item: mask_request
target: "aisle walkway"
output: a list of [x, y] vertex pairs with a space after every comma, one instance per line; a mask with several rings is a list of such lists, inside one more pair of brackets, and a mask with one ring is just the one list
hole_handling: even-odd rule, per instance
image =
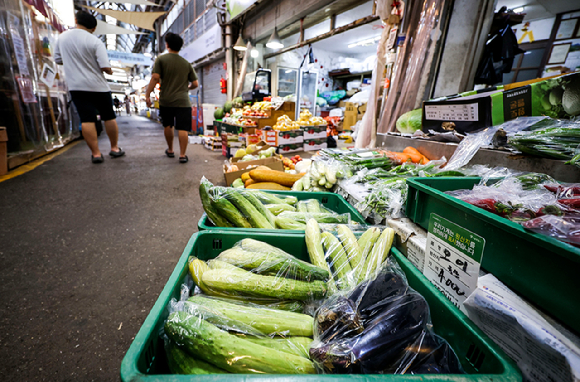
[[[165, 143], [161, 126], [142, 117], [122, 117], [118, 119], [120, 130], [120, 145], [127, 153], [126, 157], [105, 160], [101, 165], [91, 164], [89, 151], [84, 142], [30, 172], [0, 184], [0, 360], [0, 381], [118, 381], [121, 360], [166, 282], [190, 236], [195, 232], [202, 210], [197, 189], [202, 175], [214, 182], [223, 183], [221, 153], [213, 153], [198, 145], [189, 145], [189, 164], [179, 164], [177, 158], [171, 159], [164, 155]], [[108, 141], [104, 133], [99, 142], [104, 153], [109, 151]]]

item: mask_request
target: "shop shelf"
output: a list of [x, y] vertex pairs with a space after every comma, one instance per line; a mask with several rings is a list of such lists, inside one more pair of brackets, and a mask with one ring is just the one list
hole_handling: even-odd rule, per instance
[[143, 381], [147, 382], [190, 381], [202, 382], [211, 381], [263, 381], [286, 382], [290, 380], [300, 382], [328, 381], [375, 382], [404, 381], [430, 382], [441, 381], [467, 381], [512, 382], [522, 381], [520, 372], [510, 359], [461, 312], [457, 309], [406, 259], [395, 249], [392, 254], [406, 275], [410, 286], [425, 297], [429, 305], [435, 332], [444, 337], [455, 350], [467, 374], [463, 375], [293, 375], [207, 375], [201, 376], [169, 375], [162, 340], [159, 335], [168, 314], [166, 307], [171, 298], [179, 298], [182, 283], [188, 272], [187, 261], [190, 256], [195, 256], [203, 260], [212, 259], [244, 238], [253, 238], [282, 248], [302, 260], [308, 260], [307, 250], [303, 234], [289, 233], [280, 234], [239, 232], [213, 230], [200, 232], [192, 236], [166, 285], [123, 359], [121, 367], [121, 379], [125, 382]]
[[580, 290], [578, 282], [580, 271], [580, 249], [547, 236], [526, 231], [521, 225], [486, 211], [446, 194], [446, 191], [470, 189], [481, 180], [477, 177], [455, 178], [415, 178], [406, 180], [409, 188], [406, 210], [407, 217], [427, 230], [431, 214], [436, 214], [484, 238], [485, 244], [481, 267], [491, 273], [512, 289], [553, 317], [565, 324], [576, 333], [580, 334]]
[[[308, 192], [286, 191], [282, 191], [260, 190], [262, 191], [271, 193], [276, 195], [287, 196], [294, 196], [299, 200], [315, 199], [319, 201], [322, 206], [340, 214], [350, 213], [351, 217], [351, 221], [363, 224], [365, 224], [365, 221], [361, 214], [341, 196], [337, 194], [328, 192]], [[205, 213], [204, 213], [198, 223], [198, 228], [200, 231], [217, 229], [227, 231], [239, 231], [241, 230], [255, 232], [287, 232], [290, 230], [271, 229], [273, 230], [263, 229], [229, 228], [214, 226]], [[294, 232], [304, 232], [302, 231], [289, 231]]]

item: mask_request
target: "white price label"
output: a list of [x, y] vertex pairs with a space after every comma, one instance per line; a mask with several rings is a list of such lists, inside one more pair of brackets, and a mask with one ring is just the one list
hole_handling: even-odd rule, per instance
[[478, 106], [477, 102], [472, 104], [460, 104], [438, 105], [425, 105], [425, 116], [426, 120], [449, 121], [478, 121]]
[[431, 214], [423, 274], [459, 309], [468, 296], [476, 289], [485, 241], [482, 237], [467, 230], [435, 214]]

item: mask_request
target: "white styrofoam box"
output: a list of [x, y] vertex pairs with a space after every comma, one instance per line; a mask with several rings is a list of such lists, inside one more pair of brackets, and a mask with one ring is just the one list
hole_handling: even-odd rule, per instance
[[210, 104], [203, 103], [205, 104], [202, 104], [203, 112], [203, 113], [204, 135], [210, 135], [214, 132], [212, 131], [214, 130], [208, 129], [208, 127], [213, 126], [214, 117], [214, 113], [217, 108], [221, 107], [220, 105]]
[[303, 148], [304, 151], [316, 151], [327, 148], [327, 143], [326, 138], [322, 139], [316, 139], [312, 140], [304, 141]]
[[329, 116], [332, 117], [343, 117], [343, 110], [340, 108], [335, 108], [331, 110], [330, 109]]
[[202, 137], [198, 136], [189, 136], [188, 138], [189, 144], [202, 144], [203, 142], [203, 141]]

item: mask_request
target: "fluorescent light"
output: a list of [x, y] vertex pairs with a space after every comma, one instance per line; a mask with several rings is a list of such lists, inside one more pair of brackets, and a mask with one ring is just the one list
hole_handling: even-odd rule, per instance
[[368, 39], [354, 43], [348, 45], [348, 48], [353, 48], [357, 46], [366, 46], [371, 45], [375, 43], [380, 40], [380, 36], [376, 36], [376, 37]]
[[253, 48], [250, 53], [252, 58], [256, 58], [259, 57], [259, 51], [255, 48]]
[[524, 6], [522, 6], [520, 7], [514, 8], [513, 11], [515, 13], [522, 13], [524, 10]]
[[287, 74], [292, 72], [294, 70], [289, 69], [287, 70], [285, 70], [286, 75]]

